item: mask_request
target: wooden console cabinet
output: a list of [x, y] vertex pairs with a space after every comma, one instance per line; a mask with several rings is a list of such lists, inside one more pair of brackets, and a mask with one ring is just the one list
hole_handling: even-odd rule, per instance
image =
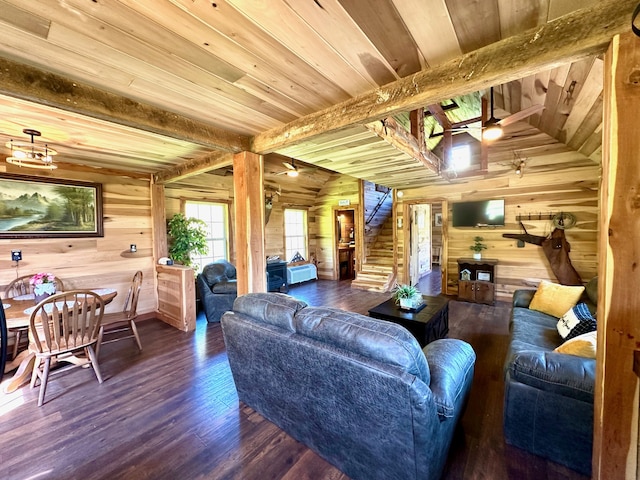
[[491, 305], [495, 304], [495, 270], [499, 260], [493, 259], [485, 259], [477, 260], [470, 258], [461, 258], [457, 260], [458, 264], [458, 300]]
[[194, 272], [192, 268], [179, 265], [156, 265], [157, 279], [158, 307], [157, 315], [159, 319], [183, 331], [187, 332], [195, 330], [196, 324], [196, 314], [195, 283]]

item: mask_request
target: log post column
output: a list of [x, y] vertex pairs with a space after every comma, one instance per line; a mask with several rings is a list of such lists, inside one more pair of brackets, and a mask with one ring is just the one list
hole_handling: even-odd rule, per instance
[[640, 249], [637, 242], [640, 237], [640, 136], [638, 132], [640, 105], [640, 39], [630, 32], [614, 37], [606, 55], [604, 82], [603, 170], [600, 197], [599, 262], [597, 373], [595, 397], [593, 479], [637, 479], [638, 423], [638, 376], [634, 371], [634, 355], [640, 348], [640, 296], [637, 289], [640, 284]]
[[239, 295], [251, 292], [266, 292], [266, 261], [264, 251], [264, 205], [265, 199], [263, 181], [263, 156], [249, 152], [242, 152], [234, 155], [233, 164], [235, 219], [235, 231], [234, 242], [236, 258], [237, 280], [237, 291]]

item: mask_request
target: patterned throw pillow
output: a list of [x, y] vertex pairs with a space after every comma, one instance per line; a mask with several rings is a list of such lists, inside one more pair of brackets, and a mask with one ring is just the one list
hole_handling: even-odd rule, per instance
[[557, 328], [560, 335], [565, 341], [582, 334], [594, 331], [597, 329], [596, 321], [591, 314], [586, 303], [578, 303], [563, 315], [559, 320], [557, 324]]

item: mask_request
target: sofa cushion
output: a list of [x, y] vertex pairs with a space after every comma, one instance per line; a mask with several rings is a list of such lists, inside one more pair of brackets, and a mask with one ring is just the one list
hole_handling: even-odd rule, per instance
[[296, 313], [305, 308], [307, 304], [288, 295], [279, 293], [249, 293], [236, 298], [233, 305], [233, 310], [269, 324], [277, 326], [291, 332], [295, 331], [293, 320]]
[[233, 279], [234, 280], [227, 280], [219, 282], [214, 284], [212, 288], [212, 292], [218, 294], [233, 294], [237, 293], [237, 280]]
[[595, 386], [595, 360], [569, 355], [547, 350], [531, 351], [523, 350], [513, 356], [507, 368], [508, 381], [516, 381], [538, 389], [542, 391], [565, 396], [592, 403]]
[[574, 306], [578, 301], [584, 290], [584, 286], [565, 286], [542, 280], [529, 306], [530, 309], [542, 312], [559, 318], [570, 308]]
[[588, 332], [595, 331], [597, 328], [596, 320], [592, 317], [588, 307], [585, 303], [578, 303], [577, 305], [571, 308], [558, 320], [557, 325], [558, 332], [565, 341]]
[[591, 331], [570, 339], [555, 349], [556, 352], [566, 354], [574, 355], [582, 357], [596, 359], [597, 331]]
[[416, 339], [405, 328], [393, 323], [364, 316], [359, 314], [328, 307], [308, 307], [297, 314], [295, 318], [295, 330], [300, 334], [314, 339], [358, 354], [375, 360], [400, 367], [404, 371], [417, 377], [429, 386], [430, 380], [430, 372], [425, 356]]

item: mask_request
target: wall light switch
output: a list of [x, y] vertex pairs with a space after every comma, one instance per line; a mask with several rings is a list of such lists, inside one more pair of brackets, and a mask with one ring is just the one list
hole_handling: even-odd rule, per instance
[[134, 253], [137, 252], [137, 248], [136, 244], [131, 244], [130, 247], [130, 252]]
[[12, 250], [11, 253], [11, 257], [12, 261], [21, 261], [22, 259], [22, 255], [21, 250]]

